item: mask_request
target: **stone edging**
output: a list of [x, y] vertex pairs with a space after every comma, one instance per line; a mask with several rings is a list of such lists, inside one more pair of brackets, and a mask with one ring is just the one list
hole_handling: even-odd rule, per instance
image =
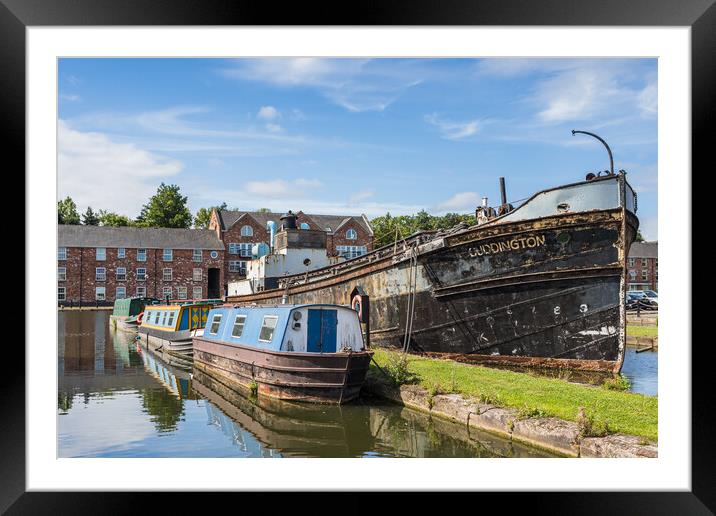
[[579, 439], [578, 424], [552, 417], [540, 418], [519, 418], [517, 410], [499, 407], [465, 398], [458, 394], [439, 394], [431, 396], [425, 389], [415, 385], [404, 385], [399, 387], [393, 387], [377, 382], [369, 382], [363, 388], [371, 393], [411, 408], [499, 435], [508, 439], [548, 450], [569, 457], [633, 458], [640, 457], [657, 458], [657, 444], [642, 444], [642, 438], [623, 434], [614, 434], [603, 437], [591, 437]]

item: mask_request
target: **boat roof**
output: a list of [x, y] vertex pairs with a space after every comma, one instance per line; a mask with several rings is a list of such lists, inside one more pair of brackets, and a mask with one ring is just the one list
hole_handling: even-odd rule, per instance
[[290, 310], [308, 307], [323, 307], [353, 309], [347, 305], [341, 305], [326, 303], [316, 303], [294, 304], [244, 304], [238, 303], [236, 304], [226, 304], [214, 307], [215, 308], [231, 308], [254, 309], [267, 309]]

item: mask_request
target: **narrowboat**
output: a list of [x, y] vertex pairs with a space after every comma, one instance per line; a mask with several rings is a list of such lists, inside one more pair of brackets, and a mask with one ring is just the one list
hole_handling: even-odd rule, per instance
[[321, 304], [277, 305], [222, 306], [212, 308], [208, 315], [207, 325], [203, 335], [194, 336], [194, 367], [225, 382], [234, 388], [254, 390], [258, 395], [287, 400], [341, 404], [353, 400], [358, 396], [366, 375], [373, 352], [368, 349], [364, 343], [360, 320], [356, 311], [347, 306]]
[[143, 297], [133, 297], [131, 298], [124, 298], [115, 300], [114, 305], [113, 312], [110, 318], [110, 323], [112, 327], [122, 331], [136, 333], [141, 323], [141, 315], [147, 305], [159, 303], [158, 299]]
[[209, 311], [222, 301], [218, 300], [202, 300], [182, 303], [149, 305], [145, 309], [138, 331], [137, 339], [151, 350], [164, 352], [171, 355], [192, 356], [192, 337], [203, 332]]
[[[230, 285], [227, 303], [241, 303], [348, 304], [353, 290], [359, 286], [370, 295], [371, 345], [497, 366], [567, 369], [616, 373], [622, 368], [625, 346], [625, 325], [626, 260], [639, 226], [636, 195], [623, 172], [588, 173], [585, 180], [538, 191], [517, 206], [507, 202], [506, 191], [501, 181], [501, 205], [489, 207], [486, 197], [476, 209], [476, 225], [460, 224], [450, 229], [422, 231], [341, 263], [276, 278], [276, 285], [235, 294]], [[271, 242], [272, 253], [280, 253], [301, 239], [304, 230], [296, 227], [294, 219], [289, 219]]]

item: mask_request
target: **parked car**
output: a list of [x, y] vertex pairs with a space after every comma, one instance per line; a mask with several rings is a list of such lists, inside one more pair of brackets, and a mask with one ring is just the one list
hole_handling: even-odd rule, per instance
[[652, 290], [643, 290], [644, 293], [649, 299], [658, 304], [658, 293]]
[[[642, 291], [638, 291], [627, 291], [627, 309], [634, 309], [640, 308], [642, 310], [658, 310], [658, 301], [653, 300]], [[632, 301], [631, 308], [629, 301], [630, 297]]]

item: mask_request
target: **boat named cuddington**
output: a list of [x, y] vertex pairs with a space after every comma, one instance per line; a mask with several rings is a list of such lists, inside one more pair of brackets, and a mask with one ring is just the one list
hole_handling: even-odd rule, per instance
[[258, 394], [280, 399], [325, 403], [345, 403], [357, 397], [365, 378], [373, 352], [368, 349], [364, 343], [360, 320], [356, 311], [347, 306], [316, 304], [292, 305], [223, 306], [212, 308], [203, 335], [194, 337], [194, 367], [239, 389], [250, 389]]
[[202, 300], [174, 304], [154, 305], [147, 306], [144, 311], [141, 324], [138, 329], [138, 340], [150, 349], [176, 355], [192, 356], [192, 337], [202, 332], [206, 324], [208, 314], [211, 308], [219, 304], [221, 300]]
[[[507, 202], [503, 183], [501, 204], [496, 209], [488, 206], [486, 200], [476, 210], [477, 225], [459, 225], [449, 230], [423, 231], [358, 257], [337, 264], [279, 278], [277, 287], [234, 295], [230, 284], [228, 303], [268, 303], [275, 302], [348, 304], [353, 290], [358, 286], [370, 294], [371, 344], [502, 366], [549, 367], [608, 372], [620, 372], [625, 350], [625, 311], [626, 259], [637, 232], [636, 195], [626, 180], [625, 171], [589, 174], [586, 180], [537, 192], [516, 208]], [[272, 253], [282, 253], [283, 241], [300, 240], [302, 231], [288, 220], [271, 243]]]

